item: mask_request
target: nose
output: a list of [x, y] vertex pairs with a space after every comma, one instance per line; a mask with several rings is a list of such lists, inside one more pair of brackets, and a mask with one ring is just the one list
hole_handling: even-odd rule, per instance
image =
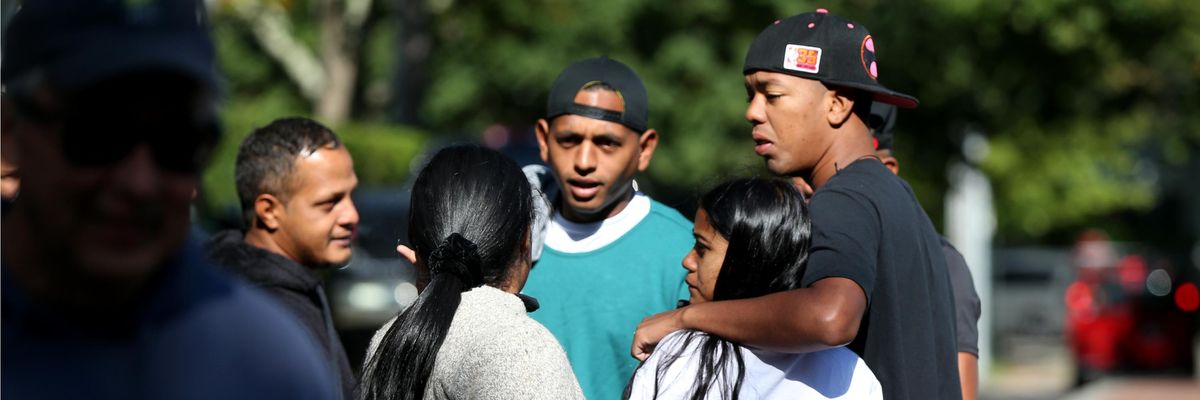
[[581, 175], [586, 175], [592, 172], [596, 169], [596, 161], [595, 147], [590, 141], [584, 141], [580, 146], [574, 157], [574, 167], [577, 173]]
[[342, 214], [338, 222], [341, 225], [349, 227], [352, 231], [358, 222], [360, 217], [356, 207], [351, 198], [347, 198], [347, 206], [348, 210]]
[[134, 198], [149, 198], [155, 196], [160, 191], [162, 173], [154, 159], [151, 149], [148, 144], [140, 144], [133, 149], [128, 156], [118, 162], [114, 170], [113, 185], [127, 194]]
[[744, 117], [749, 122], [753, 125], [758, 125], [765, 122], [764, 102], [762, 101], [763, 97], [762, 95], [755, 93], [748, 105]]
[[684, 257], [681, 263], [684, 269], [690, 272], [696, 272], [698, 268], [697, 263], [695, 257], [695, 250], [692, 250]]

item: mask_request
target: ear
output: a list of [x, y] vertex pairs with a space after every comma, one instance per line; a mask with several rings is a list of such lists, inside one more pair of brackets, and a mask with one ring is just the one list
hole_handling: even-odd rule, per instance
[[855, 102], [851, 96], [853, 92], [839, 88], [837, 89], [831, 89], [826, 92], [826, 97], [828, 106], [827, 113], [827, 119], [830, 125], [836, 127], [840, 126], [846, 122], [853, 113]]
[[896, 175], [900, 174], [899, 173], [899, 165], [898, 160], [894, 157], [890, 155], [887, 155], [880, 157], [881, 162], [890, 170]]
[[652, 129], [648, 129], [640, 135], [639, 140], [638, 171], [643, 173], [648, 167], [658, 143], [658, 136], [656, 130]]
[[285, 210], [285, 206], [281, 200], [272, 194], [260, 194], [255, 198], [254, 205], [257, 223], [255, 225], [263, 228], [269, 231], [274, 231], [279, 229]]
[[548, 136], [550, 132], [549, 122], [543, 118], [537, 121], [535, 125], [535, 135], [537, 139], [541, 158], [543, 162], [549, 163], [548, 156]]

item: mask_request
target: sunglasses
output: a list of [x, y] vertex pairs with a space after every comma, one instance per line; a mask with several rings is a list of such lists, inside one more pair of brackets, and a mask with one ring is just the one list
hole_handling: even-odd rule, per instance
[[220, 137], [220, 130], [215, 117], [199, 118], [183, 113], [160, 115], [141, 121], [122, 120], [118, 113], [106, 112], [106, 106], [69, 114], [59, 117], [33, 106], [30, 102], [17, 102], [23, 114], [41, 123], [57, 123], [60, 127], [60, 141], [65, 158], [74, 165], [84, 167], [98, 167], [112, 165], [126, 158], [140, 145], [148, 145], [156, 165], [165, 170], [180, 173], [199, 173], [207, 163]]

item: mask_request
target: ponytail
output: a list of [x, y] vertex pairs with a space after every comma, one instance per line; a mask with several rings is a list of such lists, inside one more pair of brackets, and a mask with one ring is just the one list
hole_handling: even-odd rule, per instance
[[449, 147], [437, 152], [419, 174], [412, 188], [408, 222], [409, 242], [424, 268], [418, 272], [428, 272], [429, 282], [413, 304], [397, 316], [365, 364], [358, 397], [364, 400], [416, 399], [423, 396], [438, 352], [445, 339], [465, 291], [484, 285], [500, 287], [508, 280], [516, 266], [528, 267], [528, 251], [522, 251], [533, 215], [532, 190], [518, 164], [497, 151], [475, 145]]
[[439, 350], [446, 336], [464, 292], [482, 285], [484, 280], [477, 246], [458, 233], [452, 233], [429, 255], [427, 263], [431, 276], [431, 281], [414, 303], [396, 318], [365, 366], [359, 396], [362, 400], [419, 399], [423, 396]]

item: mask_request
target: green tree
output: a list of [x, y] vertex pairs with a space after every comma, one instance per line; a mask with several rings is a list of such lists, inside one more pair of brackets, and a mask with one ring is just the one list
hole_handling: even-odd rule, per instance
[[575, 59], [604, 54], [626, 62], [641, 74], [651, 94], [651, 124], [662, 132], [662, 144], [648, 175], [658, 188], [677, 193], [689, 192], [718, 176], [761, 164], [752, 154], [745, 121], [741, 67], [746, 47], [761, 28], [775, 19], [823, 7], [867, 25], [877, 40], [882, 83], [921, 98], [921, 108], [901, 113], [899, 151], [905, 166], [904, 173], [935, 220], [940, 220], [947, 162], [960, 158], [957, 144], [968, 129], [986, 133], [992, 151], [982, 166], [994, 180], [1000, 230], [1013, 238], [1033, 238], [1125, 210], [1144, 210], [1156, 204], [1163, 189], [1154, 171], [1183, 168], [1200, 147], [1200, 117], [1195, 116], [1197, 76], [1200, 72], [1200, 2], [1118, 0], [1100, 3], [1077, 0], [1028, 0], [1005, 2], [946, 0], [908, 1], [847, 0], [822, 2], [701, 0], [683, 3], [662, 1], [427, 1], [434, 33], [430, 89], [423, 102], [424, 123], [431, 127], [476, 130], [495, 122], [526, 126], [543, 113], [546, 91], [559, 70]]
[[352, 154], [361, 185], [399, 185], [408, 179], [410, 161], [422, 150], [428, 134], [418, 128], [388, 123], [386, 116], [395, 59], [390, 49], [396, 28], [389, 4], [367, 0], [334, 1], [330, 0], [289, 1], [281, 0], [230, 0], [215, 3], [211, 12], [219, 66], [225, 78], [225, 97], [222, 109], [224, 136], [204, 177], [202, 211], [210, 216], [224, 214], [237, 203], [233, 174], [237, 145], [254, 129], [281, 117], [296, 115], [312, 117], [328, 125], [338, 133]]

